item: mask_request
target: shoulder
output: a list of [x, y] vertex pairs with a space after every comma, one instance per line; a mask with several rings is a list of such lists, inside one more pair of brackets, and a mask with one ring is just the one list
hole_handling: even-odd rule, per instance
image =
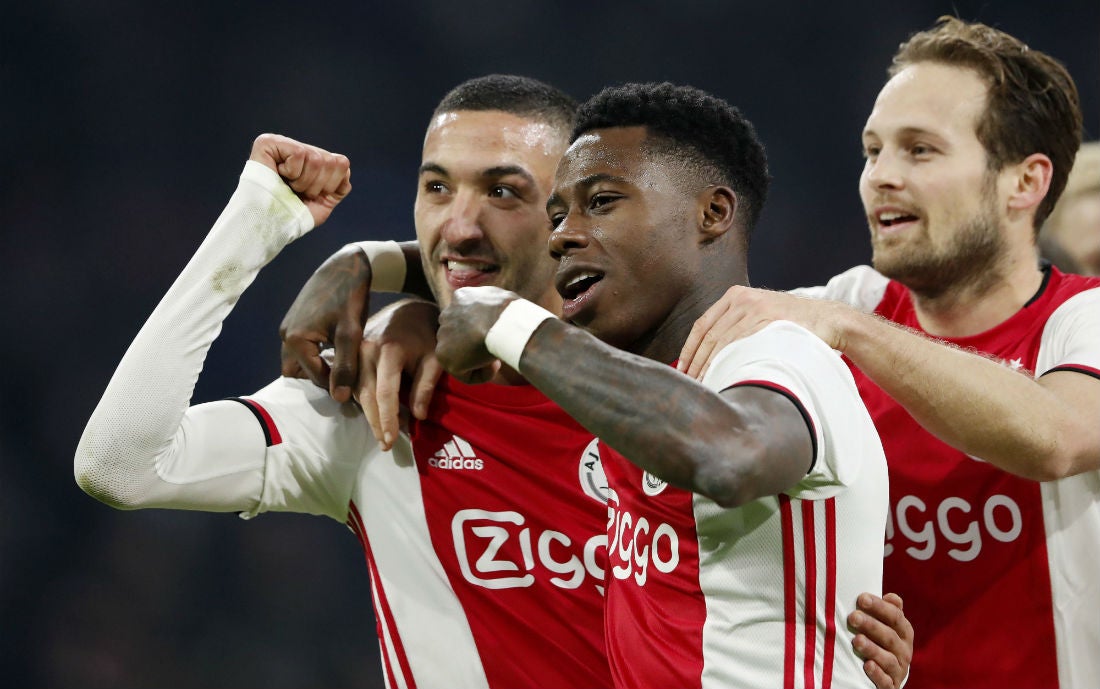
[[833, 277], [823, 286], [800, 288], [790, 291], [797, 295], [843, 302], [864, 311], [873, 311], [879, 305], [887, 291], [891, 281], [868, 265], [860, 265], [851, 268]]

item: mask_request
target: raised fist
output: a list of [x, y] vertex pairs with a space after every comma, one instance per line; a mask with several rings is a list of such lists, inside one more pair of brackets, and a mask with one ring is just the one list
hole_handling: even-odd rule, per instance
[[350, 174], [350, 162], [346, 156], [329, 152], [317, 147], [302, 143], [281, 135], [265, 133], [257, 137], [253, 143], [250, 159], [265, 165], [277, 173], [298, 195], [306, 205], [314, 219], [314, 225], [318, 226], [325, 222], [335, 207], [351, 191]]

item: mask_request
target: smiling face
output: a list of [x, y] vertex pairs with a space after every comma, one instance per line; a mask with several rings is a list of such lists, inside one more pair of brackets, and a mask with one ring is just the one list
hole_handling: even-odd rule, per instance
[[977, 137], [976, 126], [986, 105], [987, 87], [973, 70], [922, 61], [907, 67], [892, 78], [880, 93], [863, 131], [863, 146], [867, 160], [860, 181], [860, 191], [871, 232], [874, 268], [916, 291], [932, 294], [960, 285], [988, 279], [989, 272], [1004, 255], [1006, 244], [1002, 229], [1008, 178], [988, 169], [986, 151]]
[[555, 284], [563, 299], [563, 317], [582, 327], [604, 341], [621, 348], [636, 351], [673, 316], [691, 290], [699, 269], [699, 250], [695, 236], [697, 199], [656, 158], [645, 151], [646, 131], [645, 127], [623, 127], [593, 130], [578, 138], [565, 154], [558, 168], [553, 192], [546, 208], [555, 228], [550, 241], [551, 254], [560, 261]]
[[414, 216], [425, 274], [441, 308], [449, 304], [454, 290], [465, 286], [492, 285], [510, 290], [557, 313], [561, 301], [553, 288], [554, 261], [547, 256], [546, 243], [550, 228], [545, 212], [545, 202], [552, 185], [555, 168], [566, 146], [566, 133], [546, 123], [500, 111], [459, 111], [439, 113], [431, 122], [425, 137]]

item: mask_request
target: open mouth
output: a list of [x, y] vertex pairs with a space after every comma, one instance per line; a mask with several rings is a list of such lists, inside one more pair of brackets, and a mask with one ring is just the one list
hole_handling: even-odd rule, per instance
[[598, 291], [597, 287], [604, 278], [604, 274], [590, 270], [582, 270], [568, 277], [564, 281], [560, 281], [557, 288], [563, 299], [563, 317], [567, 320], [573, 319], [593, 297]]
[[499, 265], [480, 261], [446, 259], [442, 261], [448, 283], [454, 288], [490, 284], [500, 269]]
[[564, 299], [571, 300], [576, 298], [588, 290], [603, 278], [603, 275], [590, 271], [584, 271], [569, 279], [558, 291]]
[[902, 212], [891, 211], [887, 212], [882, 212], [877, 215], [877, 221], [880, 227], [886, 229], [896, 227], [910, 222], [914, 222], [918, 220], [917, 216]]

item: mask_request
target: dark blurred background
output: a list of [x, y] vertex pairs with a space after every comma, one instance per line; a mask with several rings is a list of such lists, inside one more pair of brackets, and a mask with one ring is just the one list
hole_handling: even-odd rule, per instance
[[1094, 0], [932, 1], [824, 3], [718, 1], [514, 2], [211, 2], [5, 2], [0, 15], [0, 226], [3, 242], [3, 378], [0, 405], [0, 685], [28, 687], [382, 687], [367, 575], [358, 541], [341, 525], [316, 517], [268, 514], [248, 524], [233, 516], [160, 511], [116, 512], [83, 495], [72, 480], [72, 455], [82, 428], [128, 343], [208, 230], [231, 192], [255, 134], [276, 131], [346, 154], [353, 160], [355, 190], [327, 225], [287, 249], [245, 294], [208, 359], [195, 401], [251, 392], [279, 373], [277, 324], [301, 284], [325, 256], [351, 239], [412, 239], [411, 212], [422, 135], [431, 109], [445, 91], [465, 78], [492, 72], [521, 73], [551, 81], [582, 99], [611, 82], [665, 79], [706, 88], [738, 105], [756, 124], [768, 148], [775, 185], [752, 246], [753, 283], [778, 289], [816, 283], [870, 256], [858, 195], [859, 133], [897, 43], [946, 12], [996, 25], [1064, 61], [1079, 82], [1089, 139], [1100, 135], [1100, 4]]

